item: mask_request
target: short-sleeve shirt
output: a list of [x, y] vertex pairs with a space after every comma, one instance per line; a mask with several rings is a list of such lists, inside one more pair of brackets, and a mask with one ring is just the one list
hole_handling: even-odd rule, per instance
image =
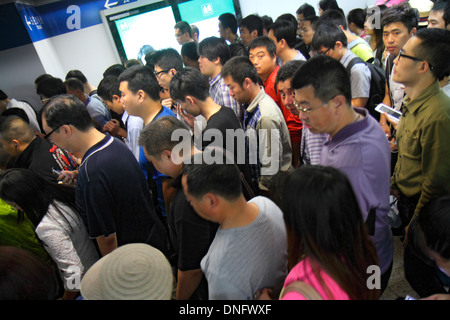
[[[371, 73], [369, 68], [365, 64], [361, 63], [356, 63], [352, 68], [350, 74], [351, 85], [352, 99], [359, 98], [368, 98], [370, 95], [370, 91]], [[346, 67], [347, 67], [351, 60], [357, 56], [348, 49], [346, 53], [343, 57], [340, 62]]]
[[84, 156], [80, 167], [76, 189], [76, 202], [87, 225], [90, 237], [94, 238], [116, 234], [118, 246], [130, 243], [147, 243], [166, 253], [168, 241], [166, 230], [163, 224], [156, 214], [150, 198], [150, 193], [144, 175], [132, 153], [123, 142], [107, 134], [104, 139], [89, 149]]
[[107, 122], [111, 120], [111, 118], [110, 114], [104, 104], [97, 99], [88, 97], [88, 98], [85, 104], [88, 111], [91, 117], [92, 118], [99, 123], [100, 127], [103, 128], [103, 127]]
[[386, 271], [392, 262], [394, 249], [392, 235], [387, 216], [390, 206], [389, 198], [390, 194], [390, 178], [391, 168], [390, 161], [391, 157], [389, 145], [384, 133], [376, 120], [368, 114], [367, 109], [355, 108], [358, 113], [365, 115], [364, 119], [350, 124], [339, 131], [332, 139], [328, 139], [323, 146], [320, 161], [321, 165], [334, 167], [346, 174], [355, 192], [364, 220], [368, 217], [371, 209], [375, 209], [375, 232], [372, 238], [376, 248], [382, 273]]
[[259, 215], [249, 224], [242, 227], [227, 229], [219, 228], [208, 252], [202, 260], [201, 267], [208, 281], [209, 295], [209, 300], [251, 300], [258, 289], [265, 288], [272, 288], [276, 292], [280, 289], [287, 274], [287, 235], [282, 212], [270, 199], [258, 196], [248, 202], [254, 204], [259, 208]]
[[[149, 166], [149, 162], [144, 153], [143, 147], [139, 145], [139, 164], [144, 173], [144, 175], [148, 180], [148, 171], [149, 167], [152, 170], [151, 177], [156, 183], [158, 203], [161, 210], [162, 215], [166, 217], [166, 207], [162, 187], [162, 180], [168, 176], [163, 174], [156, 170], [153, 166]], [[155, 116], [154, 120], [164, 116], [175, 116], [175, 114], [168, 108], [163, 105], [161, 111]]]
[[168, 215], [168, 220], [171, 242], [178, 256], [178, 269], [185, 271], [199, 269], [201, 260], [207, 252], [210, 245], [214, 238], [218, 225], [202, 218], [196, 213], [186, 198], [182, 188], [181, 181], [182, 175], [174, 179], [172, 185], [177, 191], [171, 203]]

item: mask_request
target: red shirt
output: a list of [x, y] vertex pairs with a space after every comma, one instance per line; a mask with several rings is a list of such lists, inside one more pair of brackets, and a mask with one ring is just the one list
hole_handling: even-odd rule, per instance
[[267, 79], [263, 83], [264, 88], [266, 93], [271, 97], [280, 108], [283, 114], [285, 120], [293, 143], [300, 142], [301, 138], [302, 123], [298, 116], [293, 115], [290, 111], [285, 108], [282, 101], [281, 96], [278, 89], [278, 84], [275, 88], [275, 84], [276, 78], [280, 67], [278, 64], [277, 66]]

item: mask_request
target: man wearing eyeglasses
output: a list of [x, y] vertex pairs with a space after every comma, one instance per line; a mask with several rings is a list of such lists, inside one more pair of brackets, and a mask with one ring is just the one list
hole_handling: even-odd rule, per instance
[[46, 138], [68, 151], [82, 156], [82, 162], [77, 176], [75, 198], [76, 202], [87, 225], [90, 237], [96, 240], [99, 250], [103, 256], [111, 252], [119, 246], [130, 243], [147, 243], [168, 254], [169, 244], [166, 229], [161, 220], [156, 213], [144, 175], [135, 157], [125, 144], [121, 141], [97, 130], [92, 123], [90, 115], [82, 102], [72, 95], [59, 95], [51, 99], [44, 107], [42, 111], [42, 127], [46, 134]]
[[414, 242], [410, 239], [415, 234], [413, 221], [417, 218], [422, 208], [433, 198], [441, 194], [450, 192], [450, 145], [448, 141], [450, 134], [450, 98], [440, 89], [439, 80], [450, 73], [448, 58], [450, 54], [450, 31], [438, 29], [423, 29], [407, 42], [394, 62], [394, 80], [404, 84], [406, 96], [403, 103], [402, 112], [397, 132], [398, 158], [391, 181], [391, 190], [398, 199], [398, 207], [403, 224], [406, 228], [407, 244], [405, 250], [405, 274], [407, 279], [420, 296], [428, 295], [433, 280], [427, 277], [431, 273], [426, 273], [426, 264], [423, 259], [417, 259], [419, 250], [414, 247]]
[[292, 84], [295, 94], [296, 105], [299, 110], [303, 126], [316, 134], [320, 133], [330, 135], [322, 147], [319, 164], [338, 168], [347, 175], [360, 205], [361, 211], [377, 251], [381, 273], [381, 290], [385, 289], [392, 269], [393, 253], [394, 249], [392, 235], [387, 216], [389, 208], [390, 151], [388, 143], [382, 130], [375, 119], [369, 115], [368, 110], [364, 108], [354, 108], [351, 103], [350, 78], [344, 66], [336, 59], [323, 55], [317, 55], [306, 62], [295, 73], [292, 79]]
[[184, 21], [178, 21], [174, 27], [175, 31], [175, 37], [179, 44], [181, 45], [187, 42], [191, 42], [195, 41], [193, 38], [193, 34], [191, 26], [186, 22]]
[[[347, 48], [347, 38], [345, 34], [338, 25], [325, 20], [317, 26], [312, 42], [312, 47], [318, 54], [327, 55], [341, 62], [344, 67], [350, 66], [351, 61], [357, 56]], [[370, 94], [371, 74], [370, 70], [365, 63], [357, 63], [352, 66], [350, 70], [352, 105], [356, 107], [365, 107]]]

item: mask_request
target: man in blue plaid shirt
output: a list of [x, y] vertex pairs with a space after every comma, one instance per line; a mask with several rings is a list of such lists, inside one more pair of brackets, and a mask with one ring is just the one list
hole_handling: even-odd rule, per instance
[[238, 119], [242, 120], [242, 110], [238, 102], [231, 96], [230, 91], [224, 82], [221, 72], [223, 66], [230, 58], [230, 53], [229, 48], [225, 40], [217, 37], [210, 37], [201, 41], [198, 48], [200, 57], [199, 60], [199, 68], [202, 74], [209, 77], [210, 88], [209, 91], [211, 98], [219, 105], [229, 107], [236, 113]]

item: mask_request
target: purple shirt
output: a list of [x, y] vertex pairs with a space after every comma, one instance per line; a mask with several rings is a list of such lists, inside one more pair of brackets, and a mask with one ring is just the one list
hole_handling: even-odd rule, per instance
[[370, 116], [366, 109], [355, 108], [356, 112], [365, 115], [364, 119], [350, 124], [345, 127], [334, 136], [332, 140], [328, 139], [323, 146], [320, 165], [335, 167], [345, 173], [349, 179], [359, 203], [365, 221], [371, 208], [376, 208], [375, 234], [371, 237], [377, 249], [381, 271], [383, 273], [388, 269], [392, 261], [394, 249], [392, 235], [387, 215], [390, 207], [389, 197], [390, 193], [390, 165], [391, 155], [389, 145], [384, 133], [376, 120]]

